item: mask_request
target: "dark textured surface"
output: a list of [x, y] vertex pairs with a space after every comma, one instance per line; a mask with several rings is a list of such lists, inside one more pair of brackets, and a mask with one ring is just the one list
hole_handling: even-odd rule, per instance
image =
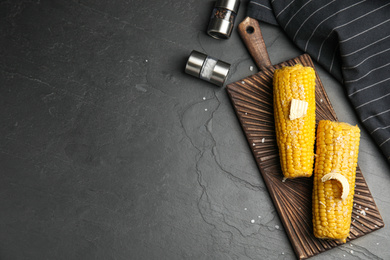
[[[257, 168], [225, 89], [184, 74], [185, 61], [192, 50], [202, 51], [233, 65], [228, 84], [258, 71], [235, 30], [229, 40], [219, 41], [205, 35], [213, 1], [43, 1], [0, 1], [0, 179], [0, 259], [295, 259], [294, 253]], [[381, 154], [363, 129], [359, 164], [386, 224], [390, 213], [390, 170]], [[389, 231], [389, 226], [312, 259], [390, 259]], [[261, 24], [271, 60], [275, 64], [301, 54], [277, 27]], [[316, 66], [339, 120], [356, 124], [357, 120], [341, 86], [320, 68]], [[241, 6], [236, 24], [244, 18], [246, 4], [245, 0]]]

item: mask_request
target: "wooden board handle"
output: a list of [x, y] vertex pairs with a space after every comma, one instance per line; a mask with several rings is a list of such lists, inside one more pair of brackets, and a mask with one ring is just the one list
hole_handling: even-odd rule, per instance
[[238, 25], [238, 31], [248, 50], [250, 54], [254, 60], [259, 70], [263, 70], [265, 68], [272, 66], [272, 64], [269, 58], [268, 54], [263, 38], [260, 28], [259, 24], [256, 19], [251, 18], [247, 17]]

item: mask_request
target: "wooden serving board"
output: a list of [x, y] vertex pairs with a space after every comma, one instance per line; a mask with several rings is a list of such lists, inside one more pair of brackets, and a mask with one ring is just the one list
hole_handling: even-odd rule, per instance
[[[315, 67], [309, 55], [305, 54], [291, 60], [273, 66], [261, 67], [262, 71], [246, 78], [226, 86], [227, 91], [253, 154], [261, 174], [295, 252], [298, 259], [305, 259], [343, 244], [335, 240], [322, 240], [314, 237], [312, 223], [312, 196], [313, 178], [300, 178], [283, 181], [283, 175], [281, 170], [274, 126], [273, 105], [273, 87], [272, 82], [275, 69], [285, 66], [290, 66], [300, 63], [305, 66]], [[357, 167], [356, 182], [351, 230], [347, 242], [384, 227], [384, 223], [362, 173], [359, 167]], [[316, 121], [325, 119], [337, 121], [337, 117], [330, 102], [318, 75], [316, 74]]]

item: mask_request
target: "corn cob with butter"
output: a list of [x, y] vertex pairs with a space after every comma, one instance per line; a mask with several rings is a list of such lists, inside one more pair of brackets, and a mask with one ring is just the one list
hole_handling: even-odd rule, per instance
[[356, 171], [360, 137], [360, 129], [356, 126], [352, 126], [346, 123], [334, 122], [326, 120], [321, 120], [318, 125], [317, 134], [317, 142], [316, 159], [314, 171], [313, 200], [313, 224], [314, 234], [317, 238], [330, 239], [337, 239], [345, 243], [350, 231]]
[[310, 177], [313, 171], [314, 155], [315, 129], [315, 72], [313, 68], [309, 67], [305, 67], [300, 64], [293, 66], [288, 66], [278, 69], [274, 72], [273, 85], [274, 114], [276, 134], [282, 171], [285, 178]]

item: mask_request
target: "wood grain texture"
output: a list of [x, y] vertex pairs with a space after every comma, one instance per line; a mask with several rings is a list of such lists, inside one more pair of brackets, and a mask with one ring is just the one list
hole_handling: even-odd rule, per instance
[[[234, 83], [229, 84], [226, 88], [241, 125], [268, 190], [298, 259], [305, 259], [340, 245], [340, 242], [333, 240], [322, 240], [314, 237], [312, 229], [312, 196], [313, 178], [301, 178], [283, 181], [283, 176], [280, 165], [274, 126], [273, 107], [273, 91], [272, 80], [275, 69], [284, 66], [291, 66], [298, 63], [315, 68], [311, 58], [306, 54], [293, 59], [267, 68], [256, 74]], [[356, 182], [351, 230], [347, 242], [384, 227], [384, 223], [362, 173], [359, 167], [357, 167]], [[336, 121], [338, 120], [317, 73], [316, 82], [316, 121], [324, 119]], [[363, 209], [366, 214], [361, 214]]]
[[239, 24], [237, 29], [240, 35], [240, 36], [249, 52], [254, 60], [259, 70], [261, 71], [270, 66], [272, 66], [266, 47], [261, 31], [259, 24], [254, 18], [247, 17]]

